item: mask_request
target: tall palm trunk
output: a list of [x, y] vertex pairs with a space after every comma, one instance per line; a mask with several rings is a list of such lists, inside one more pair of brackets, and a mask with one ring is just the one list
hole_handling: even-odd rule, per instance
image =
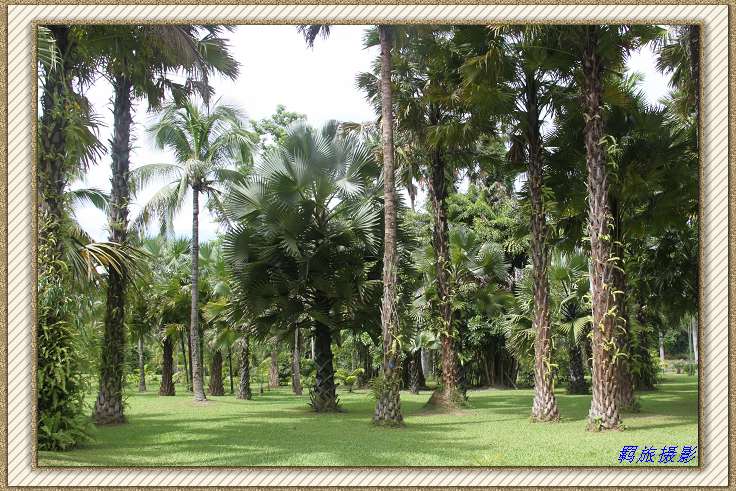
[[190, 376], [189, 365], [187, 361], [188, 356], [188, 352], [186, 349], [184, 338], [185, 338], [184, 333], [181, 333], [180, 338], [180, 348], [182, 353], [182, 357], [184, 366], [186, 385], [187, 390], [191, 390], [191, 381]]
[[292, 355], [292, 365], [291, 370], [292, 386], [292, 390], [295, 395], [302, 395], [303, 391], [301, 382], [300, 363], [302, 343], [301, 333], [298, 327], [295, 331], [294, 343]]
[[175, 386], [173, 382], [173, 357], [174, 343], [170, 336], [166, 336], [163, 341], [163, 352], [162, 356], [163, 360], [162, 367], [162, 374], [159, 392], [160, 396], [175, 396]]
[[[125, 339], [125, 300], [126, 278], [113, 268], [108, 268], [106, 312], [102, 350], [99, 394], [95, 406], [94, 419], [97, 424], [110, 424], [124, 422], [122, 394], [123, 390]], [[127, 240], [129, 189], [128, 181], [130, 145], [130, 129], [132, 124], [131, 105], [131, 82], [126, 76], [118, 75], [113, 78], [113, 87], [115, 96], [113, 108], [114, 130], [111, 146], [112, 173], [110, 203], [108, 215], [111, 242], [125, 244]]]
[[665, 357], [664, 340], [664, 336], [661, 330], [658, 334], [659, 351], [660, 363], [663, 368], [664, 368], [666, 360]]
[[436, 260], [436, 271], [440, 318], [443, 327], [440, 334], [441, 348], [442, 376], [442, 386], [441, 393], [434, 393], [430, 402], [447, 407], [452, 407], [460, 403], [462, 398], [457, 389], [457, 365], [454, 341], [452, 308], [450, 303], [449, 276], [447, 268], [450, 262], [449, 251], [449, 230], [446, 204], [447, 190], [444, 161], [439, 149], [434, 149], [432, 158], [430, 178], [428, 183], [429, 193], [432, 205], [433, 221], [433, 244]]
[[38, 191], [40, 212], [44, 219], [39, 220], [39, 245], [45, 248], [48, 260], [39, 264], [39, 275], [43, 274], [47, 267], [56, 264], [63, 256], [63, 242], [58, 239], [64, 214], [63, 194], [67, 183], [70, 164], [66, 158], [66, 129], [68, 125], [66, 108], [72, 93], [73, 68], [68, 54], [71, 44], [69, 40], [69, 26], [48, 26], [61, 57], [61, 63], [47, 73], [41, 98], [42, 116], [38, 130], [40, 149], [38, 157]]
[[412, 353], [411, 352], [409, 364], [409, 389], [412, 394], [418, 394], [419, 390], [426, 387], [426, 383], [421, 366], [421, 351], [417, 351]]
[[196, 182], [192, 187], [193, 200], [192, 223], [191, 270], [191, 302], [190, 325], [190, 346], [192, 378], [192, 383], [195, 401], [202, 401], [206, 400], [203, 383], [203, 370], [200, 346], [199, 315], [198, 303], [199, 293], [198, 289], [199, 279], [199, 245], [198, 241], [199, 237], [199, 229], [198, 225], [199, 211], [199, 187]]
[[534, 72], [527, 71], [525, 84], [526, 92], [526, 100], [528, 152], [528, 183], [531, 206], [530, 228], [531, 232], [530, 246], [533, 269], [533, 288], [534, 302], [532, 326], [536, 334], [535, 342], [534, 391], [532, 418], [537, 421], [555, 421], [559, 419], [559, 412], [554, 393], [553, 379], [551, 369], [551, 343], [549, 305], [549, 285], [548, 276], [549, 260], [546, 236], [546, 216], [543, 203], [543, 171], [541, 138], [539, 133], [540, 123], [537, 84]]
[[583, 54], [584, 99], [585, 119], [584, 137], [586, 150], [589, 212], [589, 230], [591, 250], [591, 287], [593, 327], [592, 352], [593, 356], [592, 379], [592, 399], [589, 415], [589, 429], [612, 429], [621, 426], [617, 401], [617, 380], [612, 347], [615, 342], [615, 301], [613, 297], [614, 267], [611, 261], [610, 218], [608, 199], [608, 179], [604, 151], [601, 142], [604, 135], [602, 107], [602, 65], [598, 51], [599, 26], [587, 26], [585, 32], [586, 42]]
[[278, 388], [280, 384], [279, 378], [278, 363], [278, 351], [272, 350], [270, 354], [269, 380], [269, 388]]
[[313, 409], [318, 412], [324, 412], [339, 411], [334, 377], [333, 356], [331, 349], [331, 334], [328, 326], [319, 322], [315, 322], [315, 360], [316, 370], [315, 385], [310, 391], [310, 403]]
[[234, 394], [233, 370], [232, 357], [232, 351], [231, 346], [228, 346], [228, 353], [227, 357], [228, 361], [228, 371], [230, 387], [230, 395]]
[[701, 86], [700, 79], [700, 26], [696, 24], [688, 26], [688, 39], [690, 55], [691, 69], [691, 76], [693, 85], [696, 120], [696, 124], [699, 124], [700, 118], [700, 90]]
[[580, 344], [574, 342], [570, 342], [568, 347], [569, 369], [569, 380], [567, 388], [567, 394], [588, 394], [588, 387], [584, 377], [584, 369], [582, 351]]
[[144, 344], [142, 335], [138, 339], [138, 352], [139, 374], [139, 392], [146, 392], [145, 369]]
[[630, 325], [627, 304], [627, 287], [624, 266], [625, 249], [624, 244], [622, 212], [618, 198], [611, 198], [611, 211], [613, 223], [613, 256], [617, 258], [614, 267], [613, 275], [616, 321], [615, 335], [618, 349], [621, 355], [616, 358], [615, 365], [617, 384], [617, 394], [619, 410], [630, 409], [634, 407], [634, 383], [631, 371], [630, 359], [632, 354]]
[[224, 391], [222, 375], [222, 370], [223, 360], [221, 350], [216, 350], [212, 355], [209, 383], [209, 391], [211, 396], [220, 396], [224, 395]]
[[381, 71], [382, 146], [383, 164], [384, 196], [384, 244], [383, 267], [383, 294], [381, 310], [381, 318], [383, 338], [383, 379], [379, 396], [377, 400], [373, 419], [374, 423], [397, 425], [403, 422], [400, 404], [400, 352], [395, 341], [398, 334], [398, 316], [396, 303], [397, 273], [396, 235], [397, 231], [397, 220], [394, 157], [392, 92], [391, 81], [392, 62], [391, 57], [391, 26], [378, 26], [381, 51]]
[[252, 393], [250, 387], [250, 380], [249, 339], [247, 335], [245, 335], [241, 338], [240, 345], [241, 349], [240, 354], [240, 358], [239, 376], [240, 378], [237, 399], [248, 400], [252, 399]]
[[[79, 428], [79, 414], [84, 411], [82, 394], [84, 389], [79, 382], [79, 361], [77, 351], [74, 347], [74, 332], [70, 324], [73, 305], [68, 300], [68, 274], [62, 262], [64, 253], [62, 237], [63, 223], [63, 193], [72, 163], [68, 161], [66, 149], [67, 109], [72, 87], [73, 66], [70, 60], [71, 45], [68, 26], [48, 26], [61, 56], [60, 63], [46, 73], [41, 96], [42, 115], [38, 129], [37, 183], [38, 187], [38, 238], [37, 261], [38, 274], [37, 343], [37, 424], [39, 450], [59, 450], [59, 439], [46, 437], [41, 429], [44, 422], [55, 422], [54, 430], [67, 435], [77, 435]], [[76, 438], [69, 444], [76, 444]]]

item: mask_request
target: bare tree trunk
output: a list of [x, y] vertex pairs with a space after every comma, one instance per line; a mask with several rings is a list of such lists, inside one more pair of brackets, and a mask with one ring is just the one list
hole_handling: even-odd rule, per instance
[[301, 383], [300, 370], [301, 346], [302, 342], [300, 328], [295, 328], [294, 345], [292, 355], [292, 390], [295, 395], [302, 395], [303, 391]]
[[664, 337], [661, 331], [658, 333], [659, 345], [659, 350], [660, 362], [663, 369], [664, 369], [665, 363]]
[[199, 301], [199, 242], [198, 244], [199, 236], [199, 185], [195, 182], [192, 187], [193, 202], [191, 260], [191, 303], [190, 326], [190, 345], [192, 376], [192, 382], [195, 401], [203, 401], [207, 399], [204, 392], [203, 378], [202, 355], [200, 349], [199, 316], [198, 299]]
[[533, 73], [527, 70], [525, 82], [526, 90], [528, 153], [528, 173], [531, 208], [531, 255], [533, 266], [533, 281], [534, 306], [532, 327], [536, 333], [535, 344], [534, 395], [532, 411], [532, 418], [537, 421], [559, 421], [559, 412], [554, 393], [553, 379], [550, 367], [551, 363], [551, 340], [549, 310], [549, 293], [548, 270], [549, 264], [548, 247], [546, 241], [546, 217], [543, 201], [543, 173], [541, 140], [539, 133], [539, 107], [537, 99], [537, 82]]
[[617, 380], [617, 402], [619, 410], [630, 409], [634, 407], [634, 398], [633, 379], [630, 368], [631, 344], [630, 326], [627, 302], [627, 287], [624, 266], [624, 260], [625, 254], [622, 211], [618, 199], [614, 198], [611, 201], [611, 211], [613, 222], [613, 228], [612, 235], [614, 239], [612, 248], [614, 257], [617, 258], [614, 264], [613, 277], [615, 309], [615, 336], [618, 350], [621, 354], [614, 363]]
[[279, 352], [272, 350], [270, 354], [270, 361], [271, 359], [269, 370], [269, 388], [278, 388], [280, 384], [279, 383], [278, 360], [278, 353]]
[[696, 116], [696, 125], [698, 125], [700, 120], [700, 91], [701, 87], [700, 78], [700, 25], [694, 24], [689, 26], [689, 46], [691, 66], [691, 76], [693, 85]]
[[227, 357], [228, 361], [228, 369], [230, 388], [230, 395], [234, 394], [233, 372], [232, 355], [232, 351], [231, 346], [228, 346], [228, 353]]
[[425, 379], [431, 376], [431, 354], [430, 350], [425, 348], [421, 348], [421, 368]]
[[321, 323], [317, 322], [315, 326], [315, 358], [316, 372], [315, 385], [310, 391], [310, 404], [315, 411], [320, 412], [331, 412], [339, 410], [334, 378], [333, 355], [331, 349], [331, 334], [328, 326]]
[[454, 340], [452, 309], [450, 303], [449, 278], [447, 268], [450, 262], [449, 253], [449, 242], [448, 221], [446, 205], [447, 187], [445, 176], [445, 164], [439, 150], [435, 149], [433, 153], [430, 177], [428, 184], [430, 198], [432, 203], [433, 225], [433, 246], [436, 258], [436, 273], [439, 302], [440, 320], [442, 324], [442, 331], [440, 335], [442, 368], [441, 393], [434, 393], [429, 403], [451, 408], [462, 402], [462, 397], [457, 388], [457, 364]]
[[[182, 333], [180, 335], [180, 342], [186, 380], [186, 387], [188, 391], [191, 391], [191, 373], [190, 368], [191, 364], [190, 351], [187, 351], [184, 339], [186, 334]], [[188, 337], [187, 335], [187, 340], [186, 344], [189, 344]], [[186, 362], [189, 357], [189, 363]]]
[[[106, 312], [104, 326], [104, 336], [101, 354], [99, 391], [94, 410], [94, 419], [97, 425], [122, 423], [125, 419], [123, 412], [123, 390], [125, 363], [125, 294], [127, 279], [111, 266], [108, 271]], [[113, 78], [113, 87], [115, 95], [113, 106], [114, 131], [111, 146], [111, 162], [112, 171], [110, 204], [108, 208], [108, 218], [110, 233], [110, 241], [122, 244], [127, 243], [128, 205], [130, 197], [128, 182], [130, 145], [130, 129], [132, 124], [131, 81], [122, 75]]]
[[582, 352], [580, 345], [576, 342], [571, 342], [568, 348], [569, 366], [569, 381], [567, 389], [567, 394], [588, 394], [588, 386], [584, 376], [584, 370]]
[[142, 335], [138, 339], [138, 352], [139, 374], [139, 392], [146, 392], [145, 369], [144, 344]]
[[691, 321], [692, 338], [693, 352], [694, 362], [697, 364], [699, 360], [697, 338], [698, 340], [698, 316], [694, 315]]
[[241, 339], [240, 343], [241, 349], [240, 353], [239, 390], [237, 395], [237, 399], [248, 400], [252, 399], [252, 393], [250, 387], [250, 380], [249, 339], [247, 335], [244, 335]]
[[173, 382], [173, 359], [174, 343], [169, 335], [163, 339], [163, 351], [162, 376], [159, 391], [159, 396], [175, 396], [175, 386]]
[[224, 395], [224, 391], [222, 375], [222, 366], [223, 362], [221, 350], [216, 350], [212, 355], [209, 383], [209, 391], [211, 396], [220, 396]]
[[610, 219], [608, 200], [608, 179], [604, 151], [601, 142], [604, 135], [602, 107], [602, 87], [603, 69], [599, 55], [599, 26], [587, 26], [585, 30], [586, 44], [583, 55], [585, 127], [584, 134], [588, 175], [589, 231], [591, 246], [591, 283], [593, 339], [592, 343], [593, 359], [592, 376], [593, 380], [592, 399], [589, 415], [589, 429], [618, 429], [621, 423], [617, 401], [617, 383], [613, 355], [611, 348], [615, 342], [615, 316], [610, 313], [615, 307], [615, 301], [612, 294], [614, 266], [611, 262]]
[[391, 75], [391, 68], [392, 26], [382, 25], [378, 27], [381, 50], [381, 77], [382, 143], [384, 191], [384, 244], [383, 267], [383, 294], [381, 310], [381, 319], [383, 338], [383, 379], [379, 396], [376, 403], [373, 422], [379, 424], [400, 425], [403, 420], [400, 404], [400, 350], [396, 341], [399, 324], [396, 302], [397, 276], [397, 261], [396, 248], [397, 218], [395, 180]]

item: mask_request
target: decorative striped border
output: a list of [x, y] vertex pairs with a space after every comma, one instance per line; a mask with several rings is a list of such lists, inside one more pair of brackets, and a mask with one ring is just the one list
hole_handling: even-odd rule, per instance
[[[728, 242], [728, 6], [724, 5], [410, 5], [321, 5], [9, 5], [7, 9], [7, 231], [7, 301], [7, 484], [11, 486], [432, 486], [728, 486]], [[570, 22], [703, 23], [703, 159], [701, 196], [703, 257], [702, 272], [702, 374], [701, 469], [660, 469], [510, 469], [424, 468], [224, 469], [209, 468], [195, 469], [158, 468], [122, 469], [34, 469], [32, 465], [32, 293], [36, 287], [32, 274], [33, 228], [32, 134], [34, 68], [32, 64], [32, 26], [34, 22], [192, 22], [196, 19], [216, 23], [293, 23], [328, 19], [332, 23], [431, 23]]]

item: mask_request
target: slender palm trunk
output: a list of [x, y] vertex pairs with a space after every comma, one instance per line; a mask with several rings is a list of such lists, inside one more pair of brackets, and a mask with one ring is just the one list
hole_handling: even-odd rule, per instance
[[248, 400], [252, 399], [252, 393], [250, 387], [250, 380], [249, 339], [247, 335], [245, 335], [241, 338], [240, 345], [241, 349], [240, 354], [240, 358], [239, 376], [240, 378], [237, 399]]
[[197, 184], [192, 185], [193, 203], [191, 261], [191, 304], [190, 327], [190, 345], [192, 378], [192, 382], [195, 401], [202, 401], [206, 400], [203, 383], [203, 371], [200, 347], [199, 316], [198, 302], [199, 296], [198, 288], [199, 280], [199, 245], [198, 241], [199, 237], [198, 223], [199, 213], [199, 188]]
[[184, 342], [185, 335], [181, 332], [180, 339], [180, 348], [182, 353], [182, 357], [184, 366], [186, 385], [187, 390], [191, 390], [191, 381], [190, 376], [189, 365], [187, 361], [188, 355], [188, 351], [186, 350], [185, 341]]
[[232, 350], [230, 346], [228, 346], [228, 353], [227, 357], [228, 361], [228, 369], [230, 388], [230, 395], [234, 394], [233, 370], [232, 357]]
[[576, 342], [571, 342], [568, 347], [569, 369], [569, 381], [567, 389], [567, 394], [588, 394], [588, 386], [584, 376], [584, 369], [582, 351], [580, 345]]
[[432, 376], [432, 369], [431, 350], [425, 348], [421, 348], [421, 352], [420, 356], [421, 360], [421, 366], [422, 374], [425, 379]]
[[658, 336], [659, 348], [660, 365], [664, 368], [665, 363], [666, 361], [665, 356], [664, 341], [664, 337], [662, 332], [659, 332]]
[[545, 211], [543, 201], [543, 171], [541, 137], [539, 133], [540, 123], [537, 84], [534, 72], [526, 71], [526, 90], [527, 130], [528, 146], [528, 183], [531, 206], [531, 237], [530, 244], [533, 269], [533, 285], [534, 305], [532, 325], [536, 335], [535, 341], [534, 396], [532, 411], [532, 418], [537, 421], [557, 421], [560, 416], [555, 396], [551, 367], [551, 341], [549, 307], [549, 283], [548, 278], [549, 258], [546, 236], [547, 232]]
[[145, 370], [145, 366], [144, 347], [143, 337], [142, 336], [138, 338], [138, 352], [139, 374], [139, 392], [146, 392]]
[[40, 148], [37, 164], [39, 208], [43, 219], [39, 220], [39, 246], [44, 247], [47, 252], [47, 260], [39, 264], [39, 276], [63, 257], [63, 242], [58, 239], [64, 214], [63, 196], [72, 162], [68, 162], [66, 156], [66, 129], [68, 125], [65, 107], [68, 103], [73, 89], [71, 83], [73, 76], [72, 67], [68, 53], [70, 49], [69, 34], [69, 26], [48, 26], [61, 57], [61, 63], [47, 73], [41, 98], [42, 116], [38, 131]]
[[303, 391], [301, 380], [300, 366], [301, 350], [301, 346], [302, 342], [300, 329], [296, 328], [294, 336], [294, 343], [292, 355], [292, 365], [291, 370], [292, 386], [292, 390], [295, 395], [302, 395]]
[[209, 391], [211, 396], [220, 396], [224, 395], [224, 391], [222, 375], [222, 368], [223, 360], [221, 350], [217, 350], [212, 354], [209, 384]]
[[453, 326], [452, 308], [450, 302], [449, 279], [447, 268], [450, 262], [449, 253], [449, 230], [446, 204], [447, 190], [444, 161], [439, 150], [435, 149], [432, 156], [430, 179], [428, 183], [429, 193], [432, 205], [433, 231], [433, 247], [435, 252], [437, 285], [439, 301], [440, 320], [442, 324], [440, 336], [441, 348], [442, 383], [441, 392], [433, 394], [430, 403], [451, 408], [461, 402], [462, 398], [457, 389], [457, 366]]
[[175, 386], [173, 382], [173, 359], [174, 343], [170, 336], [167, 336], [163, 341], [163, 352], [162, 356], [163, 360], [162, 367], [162, 376], [159, 391], [160, 396], [175, 396]]
[[615, 334], [617, 346], [620, 353], [615, 362], [615, 369], [617, 380], [617, 402], [619, 410], [630, 409], [634, 407], [634, 383], [631, 371], [630, 358], [632, 353], [630, 325], [627, 304], [627, 287], [624, 266], [625, 251], [624, 242], [622, 209], [621, 211], [619, 199], [611, 198], [611, 211], [613, 223], [613, 256], [617, 258], [614, 267], [613, 276], [616, 322]]
[[333, 356], [331, 349], [331, 334], [328, 326], [319, 322], [315, 323], [315, 360], [316, 370], [315, 385], [310, 391], [310, 403], [313, 409], [318, 412], [330, 412], [339, 410], [334, 377]]
[[694, 362], [697, 364], [699, 361], [698, 346], [698, 319], [697, 315], [694, 315], [691, 320], [692, 338], [693, 352]]
[[591, 266], [592, 328], [593, 336], [592, 345], [593, 359], [592, 376], [593, 380], [592, 399], [589, 415], [589, 429], [611, 429], [621, 427], [617, 397], [617, 380], [612, 347], [615, 342], [615, 300], [613, 296], [614, 278], [614, 266], [611, 261], [610, 218], [608, 199], [608, 179], [604, 151], [601, 143], [604, 133], [602, 107], [602, 65], [598, 51], [599, 26], [588, 26], [585, 30], [586, 42], [583, 59], [585, 125], [584, 134], [588, 176], [587, 180], [589, 211], [589, 230], [591, 249]]
[[37, 394], [37, 418], [38, 448], [44, 450], [59, 450], [59, 440], [53, 436], [45, 436], [41, 428], [44, 421], [56, 421], [56, 431], [71, 436], [70, 446], [76, 445], [80, 419], [76, 417], [84, 410], [82, 396], [84, 389], [79, 383], [79, 357], [74, 346], [74, 332], [70, 325], [73, 305], [68, 302], [68, 273], [62, 262], [64, 251], [62, 237], [64, 213], [63, 194], [73, 163], [68, 160], [66, 150], [67, 108], [72, 92], [73, 65], [70, 56], [72, 46], [69, 26], [48, 26], [61, 56], [60, 63], [46, 73], [41, 98], [42, 115], [38, 129], [37, 183], [38, 187], [38, 244], [36, 265], [38, 269], [37, 326], [37, 355], [38, 379]]
[[409, 389], [412, 394], [418, 394], [420, 387], [420, 376], [421, 372], [420, 363], [417, 359], [416, 353], [412, 353], [409, 362]]
[[279, 378], [278, 363], [278, 351], [272, 350], [270, 354], [269, 380], [268, 388], [278, 388], [280, 384]]
[[377, 400], [373, 419], [373, 423], [396, 425], [401, 424], [403, 420], [400, 404], [400, 351], [396, 342], [398, 331], [398, 316], [396, 303], [397, 273], [397, 263], [396, 246], [397, 220], [394, 157], [392, 95], [391, 78], [392, 65], [391, 54], [391, 26], [378, 26], [381, 51], [381, 72], [382, 144], [384, 192], [384, 244], [383, 267], [383, 295], [381, 309], [381, 318], [383, 338], [383, 374], [382, 389]]
[[689, 33], [688, 37], [691, 67], [691, 75], [693, 86], [696, 117], [696, 124], [698, 124], [700, 120], [700, 90], [701, 86], [700, 79], [700, 25], [694, 24], [689, 26]]
[[[123, 393], [125, 338], [125, 302], [126, 278], [113, 268], [108, 268], [106, 312], [104, 326], [104, 336], [101, 354], [99, 391], [94, 410], [94, 419], [97, 424], [112, 424], [124, 422], [123, 405]], [[110, 202], [108, 216], [111, 242], [125, 244], [127, 240], [129, 189], [128, 183], [130, 144], [130, 130], [132, 123], [131, 81], [125, 76], [115, 76], [113, 80], [114, 98], [113, 108], [114, 130], [111, 146], [112, 173]]]

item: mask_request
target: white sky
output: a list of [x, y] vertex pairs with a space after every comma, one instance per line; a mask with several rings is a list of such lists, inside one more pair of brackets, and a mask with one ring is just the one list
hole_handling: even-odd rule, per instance
[[[297, 33], [295, 26], [249, 26], [237, 26], [233, 32], [228, 34], [232, 54], [241, 64], [239, 77], [236, 81], [214, 78], [211, 83], [215, 90], [214, 100], [220, 98], [221, 102], [239, 107], [252, 119], [266, 118], [274, 114], [277, 104], [284, 104], [288, 110], [305, 114], [310, 123], [318, 126], [330, 119], [361, 122], [374, 119], [375, 115], [361, 92], [355, 89], [355, 78], [358, 73], [370, 70], [371, 63], [378, 54], [378, 48], [364, 49], [362, 39], [366, 26], [333, 26], [329, 38], [316, 40], [314, 49], [307, 48], [302, 36]], [[150, 163], [172, 162], [173, 157], [169, 153], [156, 150], [145, 130], [156, 116], [147, 113], [145, 103], [135, 104], [131, 168]], [[641, 72], [645, 77], [642, 87], [650, 103], [656, 103], [667, 91], [667, 79], [655, 70], [655, 57], [648, 48], [632, 55], [628, 66], [628, 70]], [[112, 135], [111, 88], [105, 80], [99, 80], [90, 89], [87, 95], [102, 124], [99, 129], [99, 140], [107, 145]], [[102, 211], [86, 207], [77, 210], [77, 216], [84, 229], [97, 241], [107, 240], [106, 218]], [[76, 183], [75, 187], [94, 187], [110, 192], [110, 158], [108, 152], [89, 171], [83, 183]], [[191, 236], [191, 203], [187, 203], [175, 221], [176, 235]], [[200, 241], [206, 241], [214, 237], [218, 226], [204, 210], [200, 217]], [[137, 201], [132, 202], [130, 216], [135, 218], [141, 206], [153, 194], [151, 190], [141, 194]]]

